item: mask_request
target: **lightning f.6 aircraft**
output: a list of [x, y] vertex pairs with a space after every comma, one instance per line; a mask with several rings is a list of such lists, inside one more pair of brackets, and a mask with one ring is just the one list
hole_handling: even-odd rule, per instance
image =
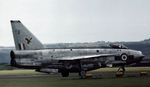
[[16, 50], [12, 50], [10, 54], [11, 58], [11, 66], [22, 68], [35, 69], [36, 69], [36, 71], [48, 70], [53, 69], [57, 69], [60, 74], [64, 77], [68, 77], [69, 75], [69, 73], [80, 73], [78, 74], [82, 77], [80, 78], [85, 78], [86, 72], [92, 70], [109, 66], [112, 64], [119, 64], [124, 73], [125, 69], [125, 65], [136, 63], [140, 62], [144, 56], [141, 51], [139, 51], [128, 49], [122, 45], [111, 45], [111, 47], [109, 48], [85, 49], [45, 49], [41, 42], [18, 20], [11, 20], [11, 24], [13, 33]]

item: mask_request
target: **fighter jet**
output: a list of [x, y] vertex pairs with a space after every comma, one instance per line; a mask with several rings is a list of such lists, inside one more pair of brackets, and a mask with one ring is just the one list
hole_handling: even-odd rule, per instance
[[10, 64], [15, 67], [31, 69], [35, 69], [36, 71], [40, 71], [42, 72], [44, 70], [57, 69], [60, 74], [64, 77], [68, 77], [69, 75], [69, 73], [79, 73], [79, 76], [81, 76], [81, 78], [85, 78], [86, 72], [92, 70], [109, 66], [114, 63], [120, 65], [121, 69], [123, 69], [124, 72], [125, 70], [125, 65], [136, 63], [140, 62], [144, 56], [141, 51], [138, 51], [129, 49], [122, 45], [110, 45], [110, 47], [108, 48], [102, 48], [88, 49], [90, 48], [84, 49], [74, 49], [61, 49], [63, 48], [57, 49], [46, 49], [43, 45], [19, 20], [11, 20], [11, 23], [14, 40], [16, 49], [11, 51], [10, 54], [11, 60]]

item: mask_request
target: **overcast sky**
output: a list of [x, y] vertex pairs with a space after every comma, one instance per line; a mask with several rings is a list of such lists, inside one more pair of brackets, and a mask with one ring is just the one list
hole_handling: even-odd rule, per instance
[[10, 20], [19, 20], [39, 39], [42, 43], [46, 43], [77, 42], [87, 42], [102, 41], [100, 40], [107, 41], [139, 41], [145, 39], [150, 38], [150, 0], [0, 0], [0, 46], [14, 46], [14, 44], [12, 32], [10, 24]]

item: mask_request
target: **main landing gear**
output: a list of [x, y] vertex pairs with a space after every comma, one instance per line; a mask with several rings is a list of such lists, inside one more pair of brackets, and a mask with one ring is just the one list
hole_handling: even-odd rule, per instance
[[82, 70], [79, 72], [79, 75], [81, 78], [82, 79], [86, 78], [86, 71]]
[[69, 71], [66, 69], [62, 70], [61, 73], [62, 77], [68, 77], [69, 75]]
[[80, 68], [79, 75], [81, 78], [82, 79], [86, 78], [86, 74], [87, 68], [85, 67], [84, 66], [82, 62], [80, 60], [79, 66]]

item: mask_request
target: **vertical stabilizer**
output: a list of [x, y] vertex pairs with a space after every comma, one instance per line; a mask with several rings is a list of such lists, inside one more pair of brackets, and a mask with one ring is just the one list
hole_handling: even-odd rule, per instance
[[12, 31], [13, 33], [14, 39], [16, 50], [34, 50], [43, 49], [44, 47], [40, 41], [25, 27], [19, 20], [11, 20]]

